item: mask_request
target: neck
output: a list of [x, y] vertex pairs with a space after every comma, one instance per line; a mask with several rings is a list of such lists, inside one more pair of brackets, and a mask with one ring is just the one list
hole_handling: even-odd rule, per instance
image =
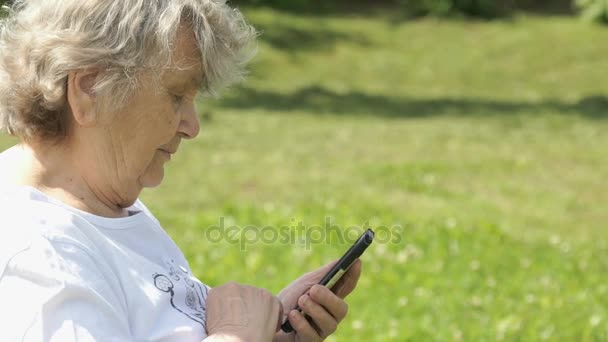
[[114, 218], [128, 216], [128, 212], [125, 208], [132, 204], [122, 200], [119, 194], [112, 191], [104, 191], [104, 189], [111, 189], [111, 187], [96, 183], [85, 177], [86, 173], [81, 171], [82, 167], [82, 160], [75, 158], [75, 153], [65, 145], [51, 145], [40, 143], [19, 144], [10, 151], [18, 161], [14, 165], [16, 178], [11, 182], [20, 185], [29, 185], [66, 204], [86, 212], [100, 216]]

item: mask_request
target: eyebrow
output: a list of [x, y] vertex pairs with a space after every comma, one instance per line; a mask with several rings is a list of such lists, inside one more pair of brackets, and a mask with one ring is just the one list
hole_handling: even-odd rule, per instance
[[185, 91], [187, 89], [194, 89], [198, 91], [202, 91], [204, 84], [204, 76], [196, 74], [198, 75], [184, 75], [181, 77], [179, 77], [169, 84], [169, 86], [181, 89], [181, 91]]
[[191, 89], [201, 90], [204, 84], [204, 77], [200, 74], [193, 75], [189, 73], [187, 74], [182, 76], [178, 82], [176, 84], [177, 86], [182, 87], [187, 87]]

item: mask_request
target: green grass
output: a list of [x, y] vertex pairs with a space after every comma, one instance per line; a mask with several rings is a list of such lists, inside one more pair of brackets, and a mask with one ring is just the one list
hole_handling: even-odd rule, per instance
[[226, 241], [213, 243], [204, 234], [224, 216], [227, 225], [288, 226], [301, 221], [306, 226], [323, 225], [327, 216], [342, 229], [353, 226], [392, 227], [396, 241], [373, 245], [364, 257], [364, 272], [357, 290], [349, 299], [351, 312], [332, 340], [337, 341], [533, 341], [599, 341], [608, 339], [608, 265], [607, 156], [608, 102], [605, 79], [608, 68], [608, 44], [604, 44], [606, 29], [559, 17], [520, 17], [507, 21], [393, 21], [390, 16], [298, 16], [266, 10], [248, 10], [247, 14], [264, 32], [249, 82], [228, 92], [224, 99], [201, 101], [202, 133], [198, 140], [183, 143], [181, 151], [168, 168], [166, 180], [161, 187], [142, 196], [185, 253], [198, 277], [213, 286], [233, 279], [277, 291], [300, 274], [339, 256], [349, 246], [338, 243], [254, 243], [243, 247]]

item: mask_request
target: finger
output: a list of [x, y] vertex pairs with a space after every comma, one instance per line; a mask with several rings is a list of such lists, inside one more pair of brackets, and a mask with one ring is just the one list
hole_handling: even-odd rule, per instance
[[317, 331], [312, 326], [309, 321], [305, 318], [303, 314], [296, 310], [292, 310], [289, 315], [289, 320], [296, 333], [301, 341], [321, 341], [322, 338]]
[[332, 289], [335, 294], [341, 298], [346, 298], [346, 296], [352, 292], [356, 286], [360, 276], [362, 268], [362, 263], [360, 259], [357, 259], [349, 269], [344, 275], [336, 284]]
[[316, 284], [322, 279], [324, 275], [328, 273], [338, 260], [336, 259], [317, 269], [304, 274], [286, 288], [281, 291], [278, 296], [282, 301], [286, 313], [296, 305], [297, 299], [308, 291], [312, 286]]
[[337, 328], [338, 322], [323, 306], [315, 302], [310, 296], [306, 295], [299, 298], [299, 305], [303, 312], [307, 314], [311, 318], [314, 323], [320, 336], [326, 337], [333, 333]]
[[277, 298], [278, 304], [278, 314], [277, 327], [275, 331], [279, 331], [280, 330], [284, 320], [284, 309], [282, 304]]
[[332, 292], [331, 290], [324, 286], [318, 285], [314, 285], [309, 292], [310, 297], [317, 303], [324, 307], [328, 312], [330, 314], [339, 322], [345, 317], [348, 311], [348, 304], [341, 298]]

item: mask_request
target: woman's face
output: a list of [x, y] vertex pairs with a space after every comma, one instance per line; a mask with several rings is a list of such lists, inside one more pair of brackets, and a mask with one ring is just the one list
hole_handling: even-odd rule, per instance
[[102, 134], [96, 134], [92, 142], [97, 148], [93, 147], [98, 162], [87, 163], [90, 167], [86, 174], [97, 174], [92, 183], [110, 185], [114, 193], [125, 193], [138, 195], [143, 187], [153, 187], [159, 185], [164, 175], [164, 166], [178, 149], [180, 142], [183, 138], [194, 138], [198, 133], [200, 128], [194, 104], [202, 74], [199, 53], [193, 35], [185, 28], [178, 33], [178, 38], [174, 47], [173, 60], [176, 65], [167, 68], [162, 72], [159, 85], [158, 77], [151, 74], [144, 74], [140, 80], [138, 89], [128, 102], [124, 109], [112, 115], [102, 126]]

